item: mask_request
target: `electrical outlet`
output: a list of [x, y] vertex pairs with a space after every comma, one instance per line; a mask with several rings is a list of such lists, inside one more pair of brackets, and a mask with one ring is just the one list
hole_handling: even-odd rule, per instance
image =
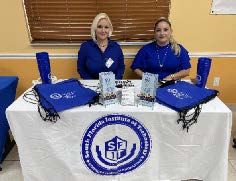
[[213, 86], [219, 86], [220, 81], [220, 77], [214, 77], [213, 84]]

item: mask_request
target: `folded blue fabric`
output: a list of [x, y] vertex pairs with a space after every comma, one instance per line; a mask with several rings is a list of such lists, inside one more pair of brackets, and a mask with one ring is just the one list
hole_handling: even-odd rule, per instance
[[[156, 91], [156, 100], [157, 102], [166, 106], [178, 112], [179, 112], [180, 118], [176, 121], [179, 122], [177, 123], [182, 122], [183, 129], [187, 128], [187, 131], [192, 124], [196, 122], [199, 115], [201, 111], [201, 106], [202, 104], [207, 102], [214, 98], [218, 94], [217, 90], [202, 88], [196, 86], [190, 83], [183, 81], [177, 81], [176, 83], [162, 88], [158, 88]], [[195, 109], [194, 113], [190, 115], [187, 115], [188, 111], [194, 108]]]
[[85, 88], [77, 79], [73, 78], [54, 84], [39, 84], [35, 85], [34, 89], [36, 92], [38, 96], [39, 106], [39, 112], [44, 121], [49, 121], [56, 122], [59, 117], [58, 112], [78, 106], [93, 103], [96, 97], [98, 97], [98, 93], [88, 88]]

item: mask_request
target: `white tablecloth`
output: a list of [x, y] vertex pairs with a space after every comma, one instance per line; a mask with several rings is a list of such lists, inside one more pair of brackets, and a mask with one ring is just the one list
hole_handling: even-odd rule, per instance
[[[79, 181], [83, 180], [90, 181], [150, 181], [196, 179], [200, 179], [206, 181], [227, 181], [228, 159], [228, 150], [230, 139], [232, 119], [232, 113], [217, 97], [206, 104], [203, 105], [202, 110], [197, 123], [192, 125], [188, 132], [182, 130], [181, 125], [176, 122], [178, 114], [174, 111], [155, 102], [154, 109], [141, 106], [122, 106], [118, 104], [110, 105], [105, 107], [100, 105], [90, 107], [87, 105], [74, 108], [59, 113], [60, 118], [56, 123], [44, 122], [39, 115], [36, 105], [25, 102], [21, 96], [7, 109], [6, 113], [9, 124], [17, 145], [23, 174], [25, 181]], [[119, 164], [121, 174], [116, 175], [112, 175], [112, 171], [114, 167], [114, 162]], [[139, 140], [143, 138], [143, 142]], [[102, 168], [106, 168], [104, 172]], [[132, 123], [135, 129], [132, 128]]]

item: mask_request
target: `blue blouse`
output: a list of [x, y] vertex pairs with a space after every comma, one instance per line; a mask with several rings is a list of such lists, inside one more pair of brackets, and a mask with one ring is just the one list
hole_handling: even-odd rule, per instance
[[180, 54], [179, 56], [175, 55], [173, 50], [171, 48], [171, 44], [169, 44], [165, 46], [158, 46], [155, 41], [154, 41], [143, 46], [138, 52], [131, 66], [131, 70], [139, 69], [143, 71], [143, 72], [147, 72], [159, 75], [159, 79], [162, 79], [171, 74], [181, 71], [179, 70], [183, 70], [191, 68], [190, 59], [188, 52], [182, 45], [178, 44], [180, 47]]
[[99, 73], [102, 72], [107, 72], [111, 71], [115, 74], [115, 78], [118, 79], [122, 79], [125, 70], [124, 57], [123, 53], [120, 47], [116, 42], [109, 39], [108, 41], [108, 45], [105, 51], [106, 52], [102, 52], [96, 43], [92, 40], [82, 43], [82, 44], [78, 53], [77, 70], [81, 77], [81, 78], [86, 79], [98, 79], [99, 77]]

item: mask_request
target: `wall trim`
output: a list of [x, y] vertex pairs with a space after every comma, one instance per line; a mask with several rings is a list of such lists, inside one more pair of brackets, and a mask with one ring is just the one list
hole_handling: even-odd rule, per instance
[[[38, 46], [45, 46], [43, 47], [48, 46], [79, 46], [83, 43], [32, 43], [29, 45], [37, 47]], [[153, 41], [149, 41], [147, 42], [116, 42], [120, 45], [123, 46], [123, 45], [127, 46], [131, 46], [136, 45], [134, 46], [138, 45], [137, 46], [141, 45], [145, 45]]]
[[[229, 58], [227, 57], [232, 57], [236, 58], [236, 52], [197, 52], [195, 53], [189, 53], [189, 55], [191, 58], [196, 57], [209, 57], [213, 58], [222, 57]], [[0, 54], [0, 59], [35, 59], [35, 54]], [[50, 58], [53, 59], [73, 59], [77, 58], [77, 54], [50, 54]], [[132, 59], [134, 58], [136, 54], [129, 54], [125, 53], [124, 56], [124, 57], [128, 59], [128, 58]]]

